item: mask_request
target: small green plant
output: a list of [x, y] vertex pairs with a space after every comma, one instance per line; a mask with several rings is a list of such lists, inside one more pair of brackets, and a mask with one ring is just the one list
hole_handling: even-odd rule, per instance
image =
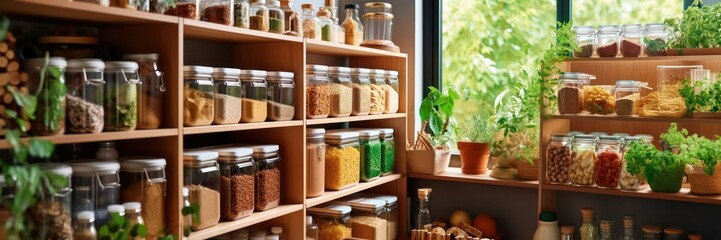
[[666, 133], [662, 133], [660, 136], [661, 140], [663, 140], [670, 147], [679, 147], [683, 144], [684, 144], [688, 135], [688, 131], [684, 128], [685, 129], [678, 130], [678, 128], [677, 123], [671, 123], [671, 125], [669, 128]]
[[680, 52], [682, 48], [712, 48], [721, 46], [721, 32], [718, 31], [718, 26], [721, 25], [721, 4], [703, 5], [703, 1], [699, 0], [695, 0], [687, 9], [683, 11], [683, 16], [670, 18], [665, 19], [665, 24], [673, 30], [670, 36], [668, 46], [672, 48], [676, 48]]
[[673, 173], [674, 171], [684, 167], [686, 163], [685, 158], [682, 157], [669, 151], [660, 151], [654, 146], [648, 143], [640, 141], [634, 141], [627, 146], [628, 150], [625, 154], [625, 159], [627, 160], [626, 169], [632, 175], [643, 173], [650, 184], [654, 184], [662, 178], [671, 177], [666, 175]]
[[471, 124], [467, 124], [462, 127], [458, 129], [459, 131], [457, 135], [461, 136], [461, 141], [466, 141], [482, 143], [492, 143], [496, 130], [495, 123], [491, 120], [490, 116], [484, 115], [482, 114], [473, 116]]
[[124, 217], [117, 213], [112, 213], [107, 223], [98, 229], [98, 240], [120, 240], [133, 239], [137, 237], [144, 238], [147, 236], [147, 227], [143, 224], [136, 224], [131, 227], [128, 220]]
[[436, 147], [441, 146], [449, 147], [455, 136], [456, 123], [453, 114], [455, 102], [463, 97], [464, 100], [469, 100], [478, 94], [474, 91], [469, 89], [465, 89], [462, 97], [453, 85], [441, 91], [434, 87], [429, 87], [430, 91], [428, 95], [422, 101], [419, 111], [420, 119], [423, 124], [422, 132], [427, 125], [431, 131], [431, 144]]
[[697, 112], [705, 112], [712, 113], [721, 112], [721, 81], [716, 81], [709, 83], [711, 81], [697, 81], [693, 82], [689, 80], [684, 80], [682, 86], [678, 91], [683, 97], [687, 107], [687, 111], [690, 113]]
[[721, 160], [721, 141], [718, 136], [717, 136], [715, 141], [694, 134], [694, 135], [688, 137], [686, 141], [681, 146], [681, 154], [690, 165], [702, 167], [707, 175], [713, 176], [715, 172], [715, 167]]

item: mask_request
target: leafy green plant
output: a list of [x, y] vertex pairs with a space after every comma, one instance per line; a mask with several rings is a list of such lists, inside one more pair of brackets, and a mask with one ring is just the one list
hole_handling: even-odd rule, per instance
[[457, 135], [461, 136], [461, 141], [468, 141], [482, 143], [492, 143], [494, 135], [496, 131], [495, 123], [491, 119], [488, 115], [481, 114], [473, 116], [472, 123], [463, 125], [463, 126], [458, 128], [458, 131]]
[[63, 106], [65, 97], [67, 90], [65, 85], [61, 80], [63, 73], [59, 68], [52, 66], [48, 66], [47, 61], [40, 73], [40, 81], [36, 95], [37, 97], [37, 101], [44, 103], [36, 110], [41, 111], [43, 118], [43, 124], [51, 131], [55, 131], [60, 127], [59, 124], [63, 122], [64, 114], [64, 110]]
[[689, 133], [688, 132], [685, 128], [680, 130], [678, 128], [677, 123], [671, 123], [671, 125], [667, 131], [666, 133], [662, 133], [660, 136], [661, 140], [662, 140], [671, 147], [679, 147], [686, 142], [686, 139]]
[[668, 18], [664, 21], [666, 25], [670, 27], [673, 31], [670, 35], [668, 46], [675, 49], [688, 48], [710, 48], [721, 47], [721, 34], [718, 30], [721, 23], [721, 4], [703, 5], [703, 1], [699, 0], [695, 0], [687, 9], [683, 11], [683, 15], [679, 17]]
[[717, 139], [713, 141], [707, 138], [699, 136], [695, 134], [688, 137], [686, 141], [681, 146], [681, 154], [690, 165], [703, 167], [704, 171], [710, 176], [713, 176], [715, 172], [715, 167], [721, 160], [721, 139]]
[[706, 83], [711, 81], [699, 81], [693, 82], [689, 80], [684, 80], [682, 86], [678, 91], [683, 97], [687, 107], [687, 111], [690, 113], [697, 112], [707, 112], [712, 113], [721, 112], [721, 82], [717, 81]]
[[101, 226], [98, 232], [98, 239], [103, 240], [118, 240], [135, 239], [136, 237], [145, 238], [147, 235], [147, 227], [143, 224], [136, 224], [131, 226], [128, 220], [124, 217], [117, 213], [112, 213], [109, 220], [105, 225]]
[[684, 167], [686, 163], [685, 158], [668, 151], [660, 151], [654, 146], [648, 143], [641, 141], [634, 141], [627, 146], [628, 150], [625, 154], [625, 159], [627, 160], [626, 169], [632, 175], [643, 173], [650, 184], [654, 184], [662, 178], [668, 177], [667, 174]]
[[[419, 111], [420, 119], [424, 126], [428, 126], [431, 130], [432, 142], [433, 146], [445, 146], [450, 144], [455, 138], [454, 134], [456, 127], [456, 123], [453, 117], [453, 111], [456, 101], [462, 97], [453, 86], [450, 86], [441, 91], [434, 87], [429, 87], [430, 91], [428, 95], [422, 101]], [[463, 93], [463, 99], [466, 100], [470, 99], [477, 95], [477, 93], [469, 89], [465, 89]]]

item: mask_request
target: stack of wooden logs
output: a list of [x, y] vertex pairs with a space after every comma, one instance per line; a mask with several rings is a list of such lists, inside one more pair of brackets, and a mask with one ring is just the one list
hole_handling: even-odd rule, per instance
[[428, 122], [424, 121], [421, 128], [420, 129], [417, 133], [417, 137], [414, 144], [407, 143], [407, 150], [433, 150], [435, 149], [431, 143], [430, 140], [430, 135], [423, 130], [427, 127]]
[[4, 130], [7, 129], [9, 124], [10, 124], [9, 119], [5, 112], [6, 109], [14, 110], [20, 114], [27, 124], [29, 124], [28, 118], [20, 108], [9, 89], [12, 88], [22, 94], [27, 95], [28, 91], [26, 84], [29, 78], [28, 73], [21, 71], [19, 57], [15, 47], [17, 39], [15, 37], [11, 32], [8, 32], [4, 41], [0, 42], [0, 129]]

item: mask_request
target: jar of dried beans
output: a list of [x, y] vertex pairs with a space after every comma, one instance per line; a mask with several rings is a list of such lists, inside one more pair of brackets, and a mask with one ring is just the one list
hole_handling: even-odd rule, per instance
[[385, 201], [370, 199], [357, 199], [346, 202], [352, 207], [351, 216], [351, 224], [353, 229], [356, 229], [352, 233], [354, 237], [366, 239], [388, 239], [388, 229], [387, 222], [385, 215], [387, 214]]
[[230, 0], [201, 0], [201, 20], [225, 25], [232, 25], [233, 21], [232, 17], [231, 2]]
[[621, 150], [622, 164], [621, 168], [620, 181], [619, 179], [621, 189], [626, 190], [633, 191], [637, 191], [643, 189], [647, 186], [645, 177], [641, 173], [634, 175], [630, 174], [627, 169], [627, 161], [625, 158], [625, 154], [628, 149], [629, 144], [633, 142], [640, 141], [645, 141], [650, 144], [653, 140], [653, 136], [640, 136], [635, 136], [624, 137], [624, 144]]
[[646, 24], [646, 30], [644, 36], [644, 53], [649, 57], [660, 56], [664, 56], [666, 55], [665, 51], [667, 47], [666, 43], [667, 45], [669, 35], [669, 31], [665, 24], [661, 23], [653, 23], [649, 24]]
[[345, 117], [351, 115], [353, 104], [353, 84], [350, 78], [350, 68], [344, 67], [328, 67], [330, 83], [330, 117]]
[[579, 48], [578, 50], [574, 52], [574, 57], [579, 57], [588, 58], [594, 55], [593, 54], [595, 49], [594, 45], [595, 37], [595, 28], [592, 26], [575, 26], [573, 29], [575, 33], [576, 37], [576, 43]]
[[598, 143], [596, 160], [594, 164], [594, 180], [597, 186], [601, 188], [617, 188], [619, 184], [619, 179], [621, 167], [621, 142], [619, 136], [601, 136]]
[[371, 70], [363, 68], [351, 68], [351, 78], [353, 85], [353, 101], [352, 116], [360, 116], [369, 115], [371, 108], [371, 86], [369, 74]]
[[138, 86], [139, 90], [138, 101], [138, 116], [137, 129], [155, 129], [161, 126], [163, 111], [162, 113], [163, 99], [163, 94], [166, 90], [166, 86], [164, 85], [163, 74], [158, 68], [158, 54], [153, 53], [151, 54], [133, 54], [125, 55], [124, 59], [137, 62], [139, 66], [139, 72], [141, 84]]
[[214, 71], [212, 75], [215, 87], [214, 101], [215, 107], [213, 124], [231, 124], [240, 123], [242, 106], [241, 108], [242, 89], [240, 83], [240, 78], [241, 70], [233, 68], [214, 68]]
[[71, 178], [73, 174], [72, 168], [68, 165], [60, 163], [42, 163], [42, 164], [33, 165], [45, 172], [65, 181], [54, 181], [52, 185], [56, 188], [54, 193], [46, 192], [41, 195], [34, 205], [30, 206], [24, 215], [33, 221], [36, 226], [45, 226], [45, 234], [37, 233], [41, 239], [73, 239], [73, 232], [71, 214], [72, 191]]
[[212, 67], [196, 66], [184, 66], [184, 85], [183, 89], [184, 111], [184, 126], [188, 127], [201, 126], [210, 126], [214, 119], [214, 87], [211, 75], [213, 71]]
[[219, 156], [218, 160], [221, 174], [220, 180], [221, 206], [221, 215], [222, 219], [230, 221], [249, 216], [254, 211], [255, 203], [255, 164], [251, 158], [253, 152], [253, 148], [236, 147], [238, 148], [223, 148], [213, 150], [218, 152]]
[[546, 181], [553, 184], [569, 184], [569, 172], [568, 172], [571, 162], [571, 149], [572, 145], [571, 136], [560, 134], [553, 134], [550, 139], [548, 145], [546, 152]]
[[559, 114], [576, 114], [580, 113], [583, 109], [583, 100], [584, 94], [583, 90], [584, 82], [584, 74], [580, 73], [569, 72], [565, 72], [559, 80], [559, 89], [557, 93], [558, 108]]
[[360, 175], [360, 161], [361, 159], [359, 147], [359, 132], [330, 132], [325, 134], [326, 142], [328, 144], [326, 152], [326, 157], [325, 188], [329, 190], [341, 190], [359, 183]]
[[384, 176], [393, 173], [395, 165], [395, 153], [394, 130], [393, 128], [381, 128], [383, 129], [378, 129], [379, 133], [379, 138], [381, 146], [381, 176]]
[[262, 122], [266, 120], [268, 113], [268, 105], [267, 101], [268, 97], [268, 88], [266, 80], [267, 72], [259, 70], [243, 70], [240, 77], [243, 94], [241, 99], [242, 105], [241, 122], [245, 123]]
[[281, 0], [281, 8], [284, 12], [284, 25], [285, 29], [284, 33], [285, 35], [301, 37], [302, 35], [302, 31], [300, 31], [300, 14], [292, 6], [292, 0]]
[[199, 10], [200, 0], [175, 0], [175, 7], [170, 7], [163, 13], [166, 15], [171, 15], [180, 17], [184, 18], [195, 19], [199, 19]]
[[266, 2], [265, 0], [251, 0], [249, 18], [249, 28], [255, 30], [266, 32], [270, 31], [269, 30], [269, 12], [267, 7], [265, 6]]
[[259, 211], [265, 211], [276, 207], [279, 205], [281, 192], [281, 176], [279, 146], [277, 145], [260, 145], [258, 146], [252, 146], [253, 150], [253, 155], [252, 155], [257, 167], [256, 176], [256, 191], [257, 195], [255, 200], [255, 209]]
[[301, 5], [303, 14], [301, 18], [302, 24], [301, 22], [302, 28], [302, 36], [305, 38], [309, 38], [319, 40], [321, 40], [321, 26], [319, 18], [315, 15], [315, 8], [313, 4], [306, 3]]
[[608, 57], [612, 58], [617, 56], [619, 48], [618, 45], [618, 40], [620, 31], [617, 25], [605, 25], [599, 27], [598, 33], [596, 39], [596, 52], [599, 57]]
[[197, 222], [193, 220], [192, 230], [201, 230], [216, 225], [220, 219], [220, 174], [217, 161], [218, 153], [213, 151], [189, 151], [184, 153], [183, 158], [183, 177], [184, 185], [190, 189], [189, 197], [192, 204], [197, 204], [199, 209]]
[[104, 124], [103, 93], [104, 78], [103, 80], [103, 70], [106, 66], [100, 59], [74, 59], [68, 61], [68, 65], [66, 73], [66, 83], [67, 90], [66, 105], [68, 124], [68, 132], [75, 133], [101, 133]]
[[271, 121], [283, 121], [292, 120], [295, 115], [294, 100], [295, 95], [294, 74], [293, 72], [268, 72], [267, 82], [268, 84], [268, 104], [267, 109], [268, 115], [267, 119]]
[[307, 65], [306, 70], [306, 85], [307, 91], [306, 90], [307, 119], [327, 118], [330, 113], [330, 85], [328, 77], [328, 67], [323, 65]]
[[250, 5], [247, 0], [237, 0], [234, 2], [233, 9], [233, 16], [234, 26], [236, 27], [245, 28], [249, 28], [249, 11]]
[[385, 110], [386, 106], [386, 94], [385, 87], [386, 89], [385, 76], [385, 70], [379, 69], [371, 70], [370, 78], [371, 86], [370, 84], [371, 89], [370, 108], [370, 115], [382, 114]]
[[318, 226], [318, 239], [343, 239], [352, 237], [352, 228], [350, 212], [351, 212], [351, 207], [346, 205], [331, 205], [324, 207], [315, 207], [307, 209], [308, 215], [312, 216], [314, 221]]
[[120, 183], [118, 177], [118, 172], [120, 165], [115, 161], [103, 161], [101, 162], [93, 160], [74, 160], [69, 163], [73, 170], [72, 182], [74, 183], [72, 195], [73, 203], [72, 205], [73, 219], [77, 219], [77, 214], [84, 211], [89, 211], [94, 212], [96, 219], [95, 223], [98, 228], [106, 223], [109, 217], [107, 210], [108, 205], [121, 203], [119, 197]]
[[574, 141], [572, 146], [571, 161], [568, 171], [570, 183], [577, 186], [593, 186], [594, 182], [594, 164], [596, 160], [596, 137], [591, 135], [578, 135], [574, 137]]
[[121, 201], [126, 202], [140, 202], [144, 208], [141, 213], [148, 230], [149, 238], [154, 238], [160, 235], [163, 230], [166, 226], [165, 220], [166, 178], [165, 172], [166, 162], [165, 158], [151, 157], [127, 157], [120, 160]]
[[[37, 107], [35, 113], [35, 119], [31, 120], [30, 131], [33, 135], [44, 136], [65, 134], [66, 95], [64, 91], [60, 91], [57, 89], [64, 89], [65, 79], [64, 73], [67, 66], [66, 59], [59, 57], [51, 57], [48, 61], [46, 58], [37, 58], [26, 60], [24, 64], [25, 69], [28, 73], [27, 88], [20, 88], [20, 92], [32, 94], [37, 96]], [[8, 84], [14, 86], [20, 84], [20, 78], [12, 79]], [[47, 60], [47, 69], [44, 74], [44, 79], [41, 79], [41, 73], [46, 65]], [[7, 96], [11, 93], [6, 93]]]
[[111, 62], [105, 62], [106, 67], [104, 76], [106, 81], [105, 88], [104, 113], [105, 118], [104, 125], [104, 131], [128, 131], [135, 130], [137, 123], [138, 99], [138, 88], [141, 83], [138, 71], [138, 63], [130, 61], [113, 61]]
[[399, 108], [399, 92], [398, 71], [391, 70], [387, 70], [385, 74], [385, 82], [386, 84], [384, 88], [386, 97], [384, 114], [397, 113]]
[[641, 83], [633, 80], [619, 80], [616, 82], [615, 93], [615, 111], [617, 115], [622, 116], [637, 116], [638, 114], [637, 102], [640, 100], [640, 87]]
[[641, 56], [642, 51], [643, 37], [642, 26], [639, 24], [627, 24], [622, 26], [620, 49], [622, 57], [637, 57]]
[[325, 154], [326, 156], [325, 131], [323, 128], [309, 128], [307, 131], [306, 144], [307, 148], [306, 187], [306, 197], [316, 197], [322, 195], [325, 189]]
[[370, 181], [377, 179], [380, 175], [381, 171], [381, 144], [379, 138], [378, 139], [379, 132], [375, 130], [364, 130], [359, 132], [359, 142], [361, 154], [360, 169], [360, 179], [365, 182]]
[[286, 31], [285, 24], [285, 13], [280, 7], [280, 2], [276, 0], [270, 0], [267, 5], [269, 14], [268, 16], [269, 22], [269, 28], [268, 32], [282, 34]]

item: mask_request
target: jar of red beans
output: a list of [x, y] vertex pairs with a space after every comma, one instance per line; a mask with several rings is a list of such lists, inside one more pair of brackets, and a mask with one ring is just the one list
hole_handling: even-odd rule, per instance
[[607, 57], [611, 58], [616, 57], [619, 49], [618, 44], [618, 39], [620, 31], [617, 25], [605, 25], [599, 27], [596, 44], [596, 52], [599, 57]]
[[621, 37], [620, 49], [622, 57], [637, 57], [641, 56], [642, 51], [642, 43], [643, 37], [642, 26], [639, 24], [627, 24], [623, 26]]
[[571, 138], [569, 135], [559, 134], [553, 134], [549, 141], [546, 153], [546, 181], [553, 184], [569, 184], [569, 176], [568, 171], [571, 161]]
[[601, 136], [598, 143], [596, 160], [594, 164], [594, 181], [599, 188], [617, 188], [619, 185], [619, 178], [621, 167], [621, 138], [617, 136]]

